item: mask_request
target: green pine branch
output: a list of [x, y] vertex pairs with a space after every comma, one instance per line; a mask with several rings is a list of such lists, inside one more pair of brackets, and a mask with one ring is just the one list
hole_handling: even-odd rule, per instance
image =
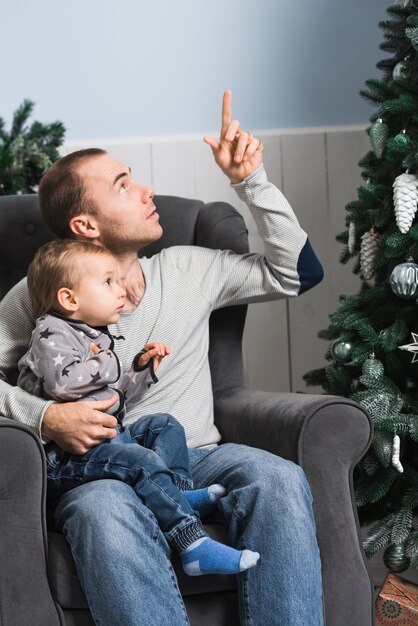
[[7, 132], [4, 120], [0, 117], [0, 194], [34, 193], [42, 175], [59, 156], [58, 148], [62, 145], [65, 134], [64, 125], [58, 121], [48, 124], [43, 124], [36, 121], [29, 127], [28, 122], [34, 107], [34, 103], [26, 98], [14, 113], [10, 131]]

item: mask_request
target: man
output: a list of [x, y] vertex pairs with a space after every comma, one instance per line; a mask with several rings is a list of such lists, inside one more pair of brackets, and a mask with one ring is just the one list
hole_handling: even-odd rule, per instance
[[[158, 390], [150, 389], [139, 406], [127, 412], [126, 422], [154, 410], [170, 412], [182, 422], [187, 434], [195, 488], [218, 482], [226, 486], [229, 494], [220, 501], [234, 547], [255, 549], [262, 555], [257, 567], [239, 576], [241, 623], [254, 625], [317, 626], [322, 625], [321, 575], [309, 486], [299, 466], [263, 451], [236, 444], [222, 444], [214, 422], [208, 356], [208, 321], [212, 310], [229, 304], [295, 296], [317, 283], [322, 277], [321, 267], [284, 196], [268, 182], [262, 165], [262, 143], [240, 128], [239, 122], [231, 118], [231, 91], [224, 94], [220, 140], [205, 136], [216, 161], [250, 209], [265, 245], [265, 255], [237, 255], [231, 252], [185, 247], [169, 248], [154, 257], [138, 261], [137, 250], [160, 237], [162, 232], [153, 201], [153, 189], [133, 182], [129, 169], [105, 152], [94, 150], [71, 154], [52, 165], [40, 184], [39, 196], [45, 220], [59, 237], [78, 237], [109, 248], [117, 258], [127, 294], [127, 307], [114, 331], [126, 339], [116, 347], [122, 363], [128, 366], [138, 345], [145, 345], [155, 336], [170, 345], [173, 358], [162, 363]], [[95, 621], [99, 624], [131, 626], [184, 626], [189, 623], [170, 563], [170, 551], [151, 512], [142, 505], [131, 488], [116, 481], [101, 481], [78, 487], [62, 497], [55, 510], [55, 522], [71, 546], [78, 573]], [[103, 412], [114, 400], [60, 404], [42, 401], [0, 382], [0, 413], [28, 424], [69, 451], [81, 454], [102, 440], [114, 437], [116, 418]], [[24, 279], [4, 298], [0, 310], [0, 336], [7, 338], [0, 345], [0, 370], [5, 379], [27, 348], [34, 322]]]

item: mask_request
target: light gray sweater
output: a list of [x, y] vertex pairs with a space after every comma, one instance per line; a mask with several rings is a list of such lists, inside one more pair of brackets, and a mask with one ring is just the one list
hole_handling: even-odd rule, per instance
[[[250, 209], [265, 247], [265, 254], [243, 254], [186, 246], [171, 247], [149, 259], [140, 259], [146, 283], [144, 298], [133, 313], [122, 313], [119, 324], [109, 327], [110, 333], [126, 337], [115, 349], [125, 371], [130, 367], [133, 357], [143, 345], [152, 341], [162, 341], [170, 346], [171, 354], [163, 360], [158, 372], [159, 384], [148, 388], [138, 405], [128, 407], [125, 423], [135, 420], [140, 413], [169, 412], [185, 426], [189, 446], [196, 447], [217, 443], [221, 438], [213, 420], [213, 402], [208, 357], [209, 328], [208, 321], [212, 310], [231, 304], [270, 300], [295, 296], [315, 285], [322, 277], [322, 269], [288, 202], [277, 188], [268, 181], [262, 166], [243, 182], [233, 186]], [[25, 278], [7, 294], [0, 305], [0, 384], [0, 414], [22, 422], [39, 432], [43, 415], [49, 403], [9, 384], [5, 380], [13, 380], [18, 362], [28, 347], [34, 324]]]

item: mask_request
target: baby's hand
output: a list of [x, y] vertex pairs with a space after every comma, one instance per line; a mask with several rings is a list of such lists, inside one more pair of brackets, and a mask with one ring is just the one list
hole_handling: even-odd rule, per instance
[[164, 357], [170, 354], [170, 350], [168, 346], [161, 342], [151, 342], [153, 343], [145, 344], [144, 349], [148, 351], [140, 356], [138, 360], [138, 366], [142, 368], [143, 367], [148, 364], [151, 359], [153, 359], [154, 372], [156, 372], [161, 362]]

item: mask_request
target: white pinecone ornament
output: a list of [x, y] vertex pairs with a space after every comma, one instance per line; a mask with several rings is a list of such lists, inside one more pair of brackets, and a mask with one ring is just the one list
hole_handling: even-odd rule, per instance
[[350, 222], [348, 232], [348, 250], [350, 255], [353, 255], [355, 251], [355, 245], [356, 231], [355, 224], [354, 222]]
[[361, 236], [360, 259], [360, 266], [362, 275], [365, 281], [369, 286], [373, 285], [374, 268], [373, 263], [379, 244], [380, 235], [373, 226], [372, 229]]
[[394, 207], [396, 219], [396, 223], [401, 233], [406, 234], [412, 225], [417, 208], [418, 196], [418, 178], [413, 174], [405, 173], [398, 176], [393, 183], [394, 195]]

